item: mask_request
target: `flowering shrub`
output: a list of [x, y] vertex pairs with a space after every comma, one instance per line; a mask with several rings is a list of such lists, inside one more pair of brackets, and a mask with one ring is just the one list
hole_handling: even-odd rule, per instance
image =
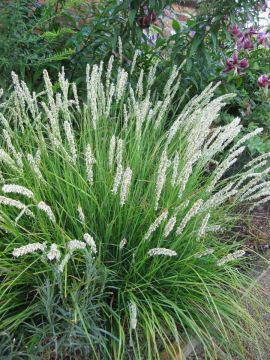
[[1, 239], [0, 329], [11, 332], [17, 339], [23, 336], [22, 350], [46, 358], [81, 356], [88, 359], [159, 358], [160, 351], [165, 348], [172, 357], [176, 347], [181, 352], [182, 340], [187, 341], [193, 336], [197, 336], [207, 357], [218, 358], [220, 349], [230, 358], [246, 358], [245, 342], [257, 343], [258, 337], [263, 336], [260, 326], [246, 310], [242, 300], [244, 294], [252, 304], [253, 295], [247, 290], [251, 280], [238, 269], [245, 264], [245, 252], [235, 241], [222, 239], [220, 232], [231, 227], [234, 221], [231, 210], [241, 202], [253, 200], [255, 205], [269, 200], [267, 159], [270, 155], [266, 154], [247, 163], [242, 173], [224, 177], [245, 149], [245, 142], [262, 130], [258, 129], [232, 144], [241, 132], [240, 118], [236, 118], [228, 125], [217, 127], [212, 126], [229, 95], [213, 99], [215, 87], [209, 86], [189, 103], [179, 115], [175, 116], [171, 102], [179, 86], [178, 68], [174, 68], [159, 98], [152, 89], [156, 68], [152, 67], [146, 77], [142, 71], [136, 86], [132, 88], [129, 82], [129, 74], [119, 67], [117, 82], [111, 80], [113, 57], [104, 72], [102, 63], [86, 69], [87, 100], [83, 105], [79, 103], [75, 84], [68, 84], [63, 70], [59, 75], [60, 93], [54, 93], [48, 73], [44, 70], [45, 92], [31, 94], [26, 85], [13, 73], [14, 91], [7, 101], [1, 104], [2, 144], [0, 151], [1, 186], [0, 207], [2, 241]]
[[[163, 36], [162, 31], [153, 25], [152, 26], [158, 33], [159, 38], [156, 42], [154, 51], [159, 49], [161, 54], [160, 68], [163, 70], [158, 73], [160, 78], [168, 76], [167, 72], [173, 64], [182, 64], [182, 79], [183, 85], [180, 89], [180, 96], [185, 96], [185, 101], [204, 88], [212, 81], [221, 81], [221, 85], [217, 91], [218, 95], [233, 93], [237, 95], [224, 110], [220, 119], [221, 124], [229, 123], [235, 116], [241, 116], [245, 132], [249, 132], [258, 126], [264, 126], [264, 133], [251, 139], [246, 145], [250, 156], [270, 150], [270, 143], [269, 139], [270, 129], [269, 117], [270, 103], [268, 89], [258, 87], [258, 80], [263, 73], [269, 76], [270, 63], [269, 58], [269, 41], [270, 37], [269, 28], [262, 29], [256, 26], [258, 22], [255, 9], [260, 9], [260, 1], [255, 6], [245, 0], [237, 11], [235, 7], [241, 5], [237, 0], [233, 5], [229, 2], [214, 1], [210, 3], [203, 2], [198, 15], [188, 20], [184, 26], [175, 20], [172, 23], [173, 31], [169, 39]], [[249, 27], [250, 19], [252, 19], [254, 26]], [[249, 11], [253, 12], [249, 17], [245, 17]]]
[[268, 41], [270, 33], [253, 27], [243, 30], [236, 25], [229, 27], [232, 42], [229, 45], [230, 52], [233, 52], [232, 58], [227, 58], [226, 63], [226, 67], [223, 72], [225, 74], [223, 92], [231, 91], [236, 93], [237, 95], [228, 113], [234, 115], [237, 106], [237, 111], [243, 116], [245, 131], [249, 132], [257, 126], [263, 126], [265, 130], [263, 134], [250, 140], [248, 144], [248, 148], [251, 154], [262, 153], [270, 150], [269, 135], [270, 128], [269, 117], [270, 99], [268, 93], [268, 72], [270, 68], [269, 59], [269, 45]]

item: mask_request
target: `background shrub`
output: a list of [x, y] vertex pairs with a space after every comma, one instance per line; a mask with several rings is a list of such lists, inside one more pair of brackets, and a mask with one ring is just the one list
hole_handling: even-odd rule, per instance
[[[162, 10], [172, 2], [151, 1], [146, 4], [141, 1], [124, 1], [120, 3], [115, 0], [95, 3], [82, 0], [66, 0], [48, 1], [41, 5], [36, 1], [3, 1], [0, 7], [0, 20], [1, 28], [0, 39], [1, 63], [0, 86], [7, 88], [10, 84], [10, 74], [13, 69], [24, 79], [30, 88], [38, 89], [42, 82], [42, 74], [44, 67], [49, 70], [56, 87], [58, 73], [64, 64], [70, 82], [75, 81], [78, 87], [79, 96], [85, 98], [85, 90], [83, 84], [86, 65], [96, 63], [102, 60], [107, 62], [112, 54], [126, 70], [130, 69], [134, 54], [138, 54], [137, 65], [130, 80], [134, 85], [139, 78], [141, 69], [146, 71], [158, 61], [158, 74], [155, 86], [160, 93], [173, 66], [182, 64], [182, 85], [175, 97], [179, 111], [197, 93], [201, 91], [212, 81], [222, 81], [217, 94], [220, 95], [232, 92], [237, 94], [220, 119], [223, 124], [231, 121], [234, 116], [242, 116], [246, 132], [252, 131], [258, 126], [265, 127], [265, 133], [250, 140], [248, 144], [248, 150], [251, 156], [269, 150], [269, 98], [257, 84], [258, 78], [264, 74], [269, 75], [269, 45], [267, 41], [262, 45], [255, 39], [257, 35], [248, 31], [251, 25], [256, 27], [256, 32], [262, 32], [258, 27], [259, 11], [265, 3], [252, 0], [244, 1], [202, 1], [194, 4], [198, 15], [191, 17], [184, 26], [175, 19], [172, 23], [174, 33], [168, 38], [164, 36], [162, 20]], [[230, 31], [234, 26], [238, 26], [246, 40], [251, 40], [255, 47], [251, 49], [239, 48], [239, 59], [247, 58], [249, 67], [237, 74], [232, 71], [225, 75], [226, 61], [233, 56], [235, 48], [234, 39]], [[121, 52], [118, 46], [121, 37]], [[151, 41], [153, 33], [156, 41]], [[179, 106], [178, 98], [183, 100]]]

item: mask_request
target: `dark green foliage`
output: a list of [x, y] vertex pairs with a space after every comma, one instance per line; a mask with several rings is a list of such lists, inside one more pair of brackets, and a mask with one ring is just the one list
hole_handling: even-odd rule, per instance
[[[30, 84], [37, 85], [40, 80], [43, 68], [46, 67], [56, 70], [60, 68], [62, 61], [70, 58], [74, 51], [67, 43], [67, 38], [69, 38], [73, 32], [72, 27], [61, 27], [57, 23], [57, 13], [54, 6], [39, 7], [38, 1], [16, 0], [14, 1], [4, 1], [0, 6], [0, 22], [1, 26], [0, 39], [0, 50], [1, 54], [0, 63], [1, 74], [0, 81], [0, 86], [8, 86], [10, 83], [10, 74], [12, 70], [16, 72], [26, 80]], [[63, 16], [62, 11], [58, 16]]]
[[[37, 1], [21, 0], [5, 1], [0, 4], [0, 49], [1, 53], [0, 64], [1, 73], [0, 80], [0, 86], [6, 86], [10, 84], [10, 74], [11, 70], [15, 71], [31, 85], [39, 85], [43, 68], [49, 68], [51, 76], [56, 78], [61, 66], [65, 66], [70, 79], [78, 83], [82, 80], [86, 63], [94, 64], [102, 60], [106, 61], [113, 54], [118, 55], [118, 36], [122, 39], [125, 65], [129, 65], [137, 48], [142, 51], [141, 65], [145, 69], [157, 59], [161, 57], [161, 51], [171, 49], [170, 63], [181, 63], [185, 58], [186, 64], [187, 80], [194, 85], [196, 91], [209, 81], [209, 69], [212, 69], [213, 62], [207, 48], [211, 39], [211, 48], [215, 53], [217, 49], [217, 33], [224, 25], [227, 17], [245, 19], [254, 14], [256, 1], [252, 0], [244, 1], [231, 0], [227, 1], [202, 1], [198, 10], [201, 15], [190, 21], [188, 26], [197, 32], [193, 40], [186, 36], [186, 32], [181, 29], [170, 41], [159, 39], [157, 47], [148, 46], [146, 35], [143, 31], [151, 25], [151, 19], [144, 25], [142, 20], [146, 13], [150, 18], [153, 11], [158, 16], [164, 7], [174, 1], [154, 0], [145, 2], [138, 0], [117, 2], [116, 0], [102, 1], [98, 4], [88, 3], [84, 0], [52, 0], [41, 6]], [[168, 62], [163, 60], [163, 69], [168, 67]], [[189, 3], [185, 1], [179, 2], [184, 4]]]
[[[142, 16], [142, 1], [124, 1], [118, 4], [117, 0], [110, 0], [99, 4], [89, 3], [84, 0], [57, 0], [49, 1], [44, 5], [40, 5], [38, 1], [18, 0], [10, 1], [4, 0], [0, 5], [0, 22], [1, 26], [0, 39], [0, 50], [1, 54], [0, 63], [1, 74], [0, 79], [0, 86], [8, 86], [10, 82], [10, 74], [12, 70], [16, 72], [30, 84], [35, 86], [39, 84], [43, 68], [48, 68], [51, 74], [56, 78], [59, 70], [63, 64], [69, 73], [69, 77], [79, 82], [84, 75], [85, 63], [93, 63], [104, 60], [117, 53], [118, 36], [122, 38], [126, 59], [132, 59], [135, 49], [140, 46], [144, 36], [139, 21]], [[164, 7], [167, 2], [159, 1], [151, 1], [148, 5], [149, 10], [154, 9], [158, 11]]]
[[[20, 360], [24, 360], [29, 359], [29, 357], [25, 351], [21, 351], [22, 346], [23, 347], [21, 338], [16, 338], [12, 337], [9, 333], [5, 332], [0, 332], [0, 356], [1, 360], [14, 360], [12, 359]], [[34, 359], [34, 357], [31, 358]]]

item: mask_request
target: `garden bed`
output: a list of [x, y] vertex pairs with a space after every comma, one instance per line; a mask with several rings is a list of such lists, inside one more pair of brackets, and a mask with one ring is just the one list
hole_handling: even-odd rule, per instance
[[270, 56], [270, 30], [249, 26], [250, 17], [260, 13], [260, 4], [254, 0], [218, 0], [197, 2], [196, 11], [183, 14], [183, 8], [175, 5], [170, 10], [168, 1], [101, 1], [71, 0], [43, 1], [13, 0], [0, 5], [0, 83], [4, 88], [0, 93], [0, 358], [28, 359], [35, 357], [51, 360], [162, 360], [177, 359], [245, 360], [258, 357], [259, 349], [270, 337], [265, 325], [269, 318], [269, 252], [270, 224], [269, 166], [270, 152], [265, 152], [269, 146]]

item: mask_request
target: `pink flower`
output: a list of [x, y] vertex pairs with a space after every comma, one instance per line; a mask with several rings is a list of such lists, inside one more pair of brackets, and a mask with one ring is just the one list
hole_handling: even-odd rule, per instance
[[232, 57], [227, 59], [226, 62], [227, 67], [226, 68], [223, 73], [227, 73], [233, 70], [237, 73], [239, 74], [241, 71], [241, 69], [245, 69], [249, 67], [249, 64], [247, 59], [246, 58], [239, 60], [238, 57], [237, 53], [235, 52]]
[[151, 21], [154, 22], [157, 20], [157, 15], [155, 11], [152, 11], [151, 16]]
[[143, 21], [142, 22], [144, 26], [148, 26], [150, 22], [150, 20], [149, 16], [145, 15], [143, 18]]
[[245, 37], [241, 40], [241, 44], [243, 48], [244, 49], [250, 49], [254, 48], [254, 45], [250, 37]]
[[258, 79], [258, 85], [263, 88], [269, 88], [270, 90], [270, 81], [269, 77], [265, 74], [261, 75]]
[[233, 25], [235, 26], [229, 27], [229, 29], [230, 33], [233, 38], [241, 38], [243, 36], [242, 32], [238, 26], [237, 25]]
[[239, 66], [240, 68], [245, 69], [249, 67], [249, 64], [247, 59], [245, 58], [241, 60], [240, 59]]
[[252, 37], [250, 36], [254, 35], [258, 34], [258, 32], [255, 28], [251, 27], [246, 31], [245, 36], [246, 37]]
[[257, 40], [259, 44], [264, 46], [265, 47], [269, 47], [270, 45], [270, 33], [259, 33], [257, 36]]
[[252, 41], [252, 36], [258, 34], [257, 30], [256, 30], [252, 27], [250, 27], [242, 36], [240, 39], [239, 45], [244, 49], [250, 49], [254, 48], [254, 45]]

